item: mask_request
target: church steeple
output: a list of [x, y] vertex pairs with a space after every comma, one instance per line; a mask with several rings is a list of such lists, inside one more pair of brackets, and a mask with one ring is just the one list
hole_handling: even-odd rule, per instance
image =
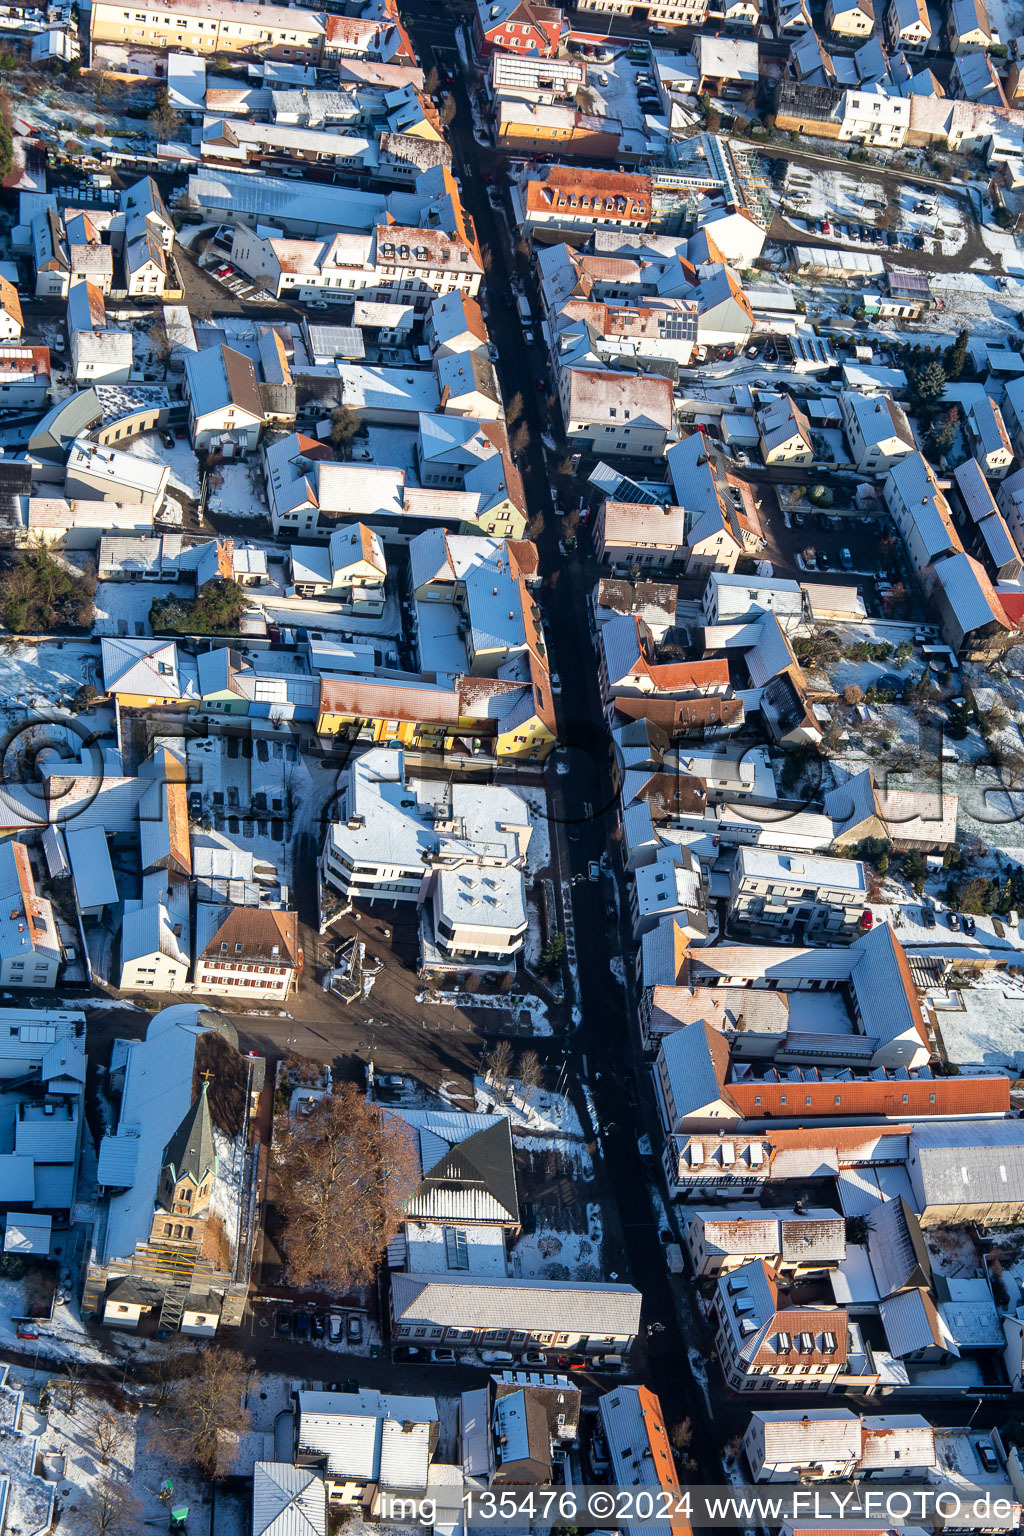
[[208, 1205], [213, 1182], [217, 1171], [217, 1158], [208, 1098], [208, 1079], [164, 1151], [158, 1202], [169, 1211], [187, 1215], [197, 1215]]

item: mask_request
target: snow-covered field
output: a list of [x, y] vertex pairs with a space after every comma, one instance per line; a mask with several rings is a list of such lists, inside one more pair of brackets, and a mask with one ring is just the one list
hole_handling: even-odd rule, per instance
[[99, 646], [95, 643], [64, 641], [37, 643], [22, 638], [10, 649], [0, 645], [0, 695], [11, 719], [12, 706], [30, 707], [51, 704], [58, 697], [73, 694], [84, 683], [98, 684], [101, 679]]
[[[94, 634], [111, 636], [126, 632], [130, 636], [148, 636], [153, 633], [149, 623], [149, 610], [156, 599], [176, 594], [185, 597], [191, 596], [194, 589], [183, 584], [168, 583], [112, 582], [97, 583], [94, 601], [95, 616]], [[118, 629], [121, 624], [128, 626], [126, 630]]]
[[[239, 518], [259, 519], [268, 517], [268, 512], [260, 474], [254, 463], [225, 463], [211, 474], [209, 508], [212, 512]], [[213, 484], [218, 478], [220, 483]]]

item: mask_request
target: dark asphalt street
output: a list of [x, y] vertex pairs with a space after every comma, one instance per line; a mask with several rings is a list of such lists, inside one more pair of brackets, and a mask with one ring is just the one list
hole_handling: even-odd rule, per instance
[[[548, 370], [540, 348], [527, 346], [514, 308], [505, 307], [517, 260], [535, 309], [538, 297], [526, 262], [510, 248], [511, 210], [507, 198], [499, 220], [480, 173], [489, 170], [497, 186], [505, 186], [503, 158], [474, 139], [466, 78], [451, 30], [421, 2], [402, 7], [419, 58], [438, 57], [452, 73], [457, 110], [449, 135], [466, 208], [473, 218], [479, 240], [492, 251], [492, 265], [486, 279], [489, 330], [497, 348], [504, 400], [521, 393], [531, 440], [521, 464], [530, 511], [543, 514], [543, 530], [537, 533], [543, 581], [541, 601], [553, 669], [566, 684], [558, 700], [560, 739], [568, 744], [569, 774], [549, 777], [564, 804], [565, 822], [579, 827], [579, 839], [571, 842], [556, 822], [552, 829], [564, 875], [586, 875], [588, 862], [617, 847], [612, 837], [616, 824], [607, 737], [586, 606], [586, 571], [578, 559], [567, 560], [559, 548], [560, 523], [552, 513], [549, 472], [541, 436], [547, 424], [534, 379]], [[639, 1040], [627, 1012], [625, 996], [611, 979], [602, 885], [584, 879], [572, 888], [582, 1019], [569, 1047], [569, 1073], [590, 1083], [596, 1107], [605, 1171], [619, 1215], [626, 1250], [619, 1278], [629, 1278], [644, 1294], [643, 1325], [656, 1328], [640, 1343], [636, 1358], [645, 1379], [659, 1394], [669, 1423], [692, 1417], [694, 1424], [693, 1453], [702, 1478], [717, 1482], [721, 1471], [702, 1396], [694, 1383], [669, 1286], [659, 1225], [636, 1140], [645, 1130], [657, 1134], [647, 1072], [639, 1072]]]

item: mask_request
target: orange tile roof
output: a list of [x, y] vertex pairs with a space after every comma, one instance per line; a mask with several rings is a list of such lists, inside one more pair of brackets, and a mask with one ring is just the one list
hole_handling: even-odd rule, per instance
[[661, 690], [675, 690], [686, 687], [701, 690], [729, 684], [729, 666], [727, 660], [714, 658], [689, 662], [649, 665], [648, 671], [651, 678]]
[[1008, 1113], [1010, 1107], [1009, 1082], [1005, 1077], [977, 1077], [804, 1082], [749, 1081], [725, 1084], [724, 1094], [746, 1119], [761, 1120], [776, 1115], [787, 1118], [830, 1116], [874, 1115], [892, 1118], [944, 1117], [988, 1113]]
[[[198, 957], [205, 959], [225, 957], [229, 961], [245, 962], [286, 963], [296, 967], [300, 956], [296, 914], [292, 912], [248, 907], [233, 907]], [[227, 943], [229, 949], [221, 951], [221, 943]], [[275, 946], [280, 953], [273, 953]]]

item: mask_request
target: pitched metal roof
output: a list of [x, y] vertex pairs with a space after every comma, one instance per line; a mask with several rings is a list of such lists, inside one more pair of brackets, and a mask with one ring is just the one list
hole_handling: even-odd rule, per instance
[[405, 1207], [410, 1219], [456, 1219], [518, 1224], [520, 1218], [509, 1117], [456, 1112], [408, 1111], [397, 1108], [386, 1111], [403, 1119], [415, 1132], [423, 1180]]
[[631, 1286], [611, 1283], [558, 1282], [534, 1279], [488, 1281], [477, 1277], [409, 1275], [396, 1272], [391, 1279], [393, 1312], [397, 1322], [483, 1330], [499, 1329], [520, 1332], [562, 1332], [615, 1338], [635, 1336], [639, 1326], [641, 1294]]
[[328, 1526], [327, 1515], [327, 1494], [325, 1482], [316, 1470], [275, 1462], [255, 1462], [253, 1478], [252, 1536], [326, 1536]]
[[959, 1358], [959, 1349], [939, 1315], [931, 1296], [923, 1287], [911, 1287], [880, 1301], [879, 1312], [891, 1353], [897, 1358], [904, 1358], [921, 1350], [937, 1347]]
[[915, 1190], [921, 1194], [921, 1208], [945, 1205], [1015, 1203], [1024, 1200], [1024, 1121], [1016, 1120], [947, 1122], [914, 1126], [910, 1139], [910, 1171]]

